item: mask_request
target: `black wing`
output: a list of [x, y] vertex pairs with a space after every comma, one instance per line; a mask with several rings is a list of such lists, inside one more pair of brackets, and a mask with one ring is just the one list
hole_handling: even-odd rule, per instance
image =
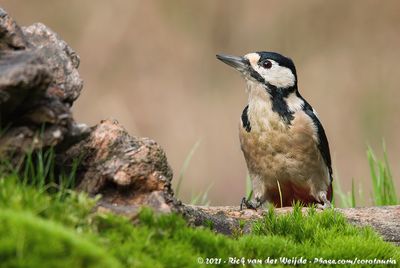
[[308, 103], [303, 99], [305, 104], [303, 108], [305, 113], [312, 119], [317, 128], [317, 133], [319, 138], [319, 142], [318, 147], [321, 154], [327, 166], [329, 171], [330, 179], [332, 182], [332, 172], [331, 159], [329, 145], [323, 126], [314, 112], [313, 109], [309, 103]]

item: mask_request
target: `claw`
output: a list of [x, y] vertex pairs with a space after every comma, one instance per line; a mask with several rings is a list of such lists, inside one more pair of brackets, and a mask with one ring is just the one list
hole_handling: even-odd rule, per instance
[[244, 197], [243, 196], [240, 206], [240, 210], [243, 210], [243, 206], [244, 206], [248, 209], [252, 209], [256, 210], [256, 207], [251, 203], [252, 202], [248, 200]]
[[244, 210], [243, 209], [243, 205], [246, 201], [246, 199], [247, 198], [243, 197], [240, 204], [240, 211]]
[[243, 210], [243, 205], [248, 209], [258, 210], [257, 209], [257, 208], [261, 207], [262, 203], [258, 200], [256, 200], [256, 204], [255, 204], [244, 197], [243, 197], [241, 201], [240, 208], [240, 210]]
[[317, 203], [317, 208], [323, 210], [328, 209], [332, 207], [330, 202], [328, 200], [328, 203], [318, 204]]
[[333, 207], [332, 206], [329, 200], [327, 200], [325, 192], [324, 194], [323, 192], [320, 196], [323, 202], [323, 204], [318, 204], [317, 207], [318, 208], [323, 210], [329, 208]]

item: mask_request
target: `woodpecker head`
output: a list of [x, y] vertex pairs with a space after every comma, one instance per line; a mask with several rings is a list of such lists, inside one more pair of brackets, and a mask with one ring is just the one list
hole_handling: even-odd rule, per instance
[[297, 76], [295, 67], [292, 60], [278, 53], [272, 52], [256, 52], [247, 54], [245, 56], [241, 57], [220, 54], [216, 57], [223, 62], [233, 67], [243, 75], [247, 82], [251, 82], [260, 83], [264, 85], [268, 91], [283, 91], [292, 92], [297, 90]]

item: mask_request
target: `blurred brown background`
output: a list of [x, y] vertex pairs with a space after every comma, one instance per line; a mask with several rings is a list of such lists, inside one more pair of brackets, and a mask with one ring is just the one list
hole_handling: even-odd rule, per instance
[[1, 0], [0, 4], [23, 26], [41, 21], [54, 30], [76, 50], [81, 58], [80, 73], [85, 82], [84, 91], [74, 106], [76, 120], [93, 125], [105, 118], [116, 118], [134, 135], [151, 137], [160, 143], [166, 151], [175, 174], [175, 184], [180, 170], [192, 147], [200, 140], [200, 145], [194, 155], [184, 176], [180, 197], [186, 201], [211, 186], [208, 197], [212, 204], [238, 204], [245, 191], [246, 166], [240, 148], [238, 137], [239, 118], [247, 99], [240, 75], [215, 59], [215, 54], [221, 52], [240, 55], [253, 51], [266, 50], [280, 52], [292, 58], [297, 66], [300, 92], [317, 110], [325, 127], [330, 143], [335, 173], [335, 177], [346, 191], [350, 190], [352, 177], [361, 186], [368, 203], [370, 185], [366, 149], [371, 144], [378, 156], [382, 156], [382, 138], [386, 141], [389, 157], [398, 191], [400, 191], [400, 147], [398, 114], [400, 102], [400, 3], [396, 1], [213, 1], [131, 1], [127, 0], [107, 1]]

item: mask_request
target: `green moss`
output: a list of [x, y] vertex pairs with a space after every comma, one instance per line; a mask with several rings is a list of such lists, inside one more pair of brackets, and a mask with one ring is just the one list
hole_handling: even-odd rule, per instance
[[[187, 227], [185, 221], [177, 215], [171, 215], [154, 217], [147, 211], [142, 212], [140, 226], [133, 227], [127, 220], [117, 219], [113, 216], [108, 215], [101, 218], [99, 232], [101, 236], [111, 239], [111, 244], [117, 244], [121, 247], [111, 249], [125, 265], [133, 266], [147, 265], [148, 259], [153, 259], [152, 264], [164, 267], [198, 267], [197, 257], [220, 258], [227, 261], [229, 257], [263, 258], [296, 257], [301, 256], [312, 261], [316, 258], [333, 259], [352, 259], [356, 257], [360, 259], [400, 259], [399, 249], [392, 245], [383, 241], [378, 235], [369, 228], [357, 228], [347, 223], [343, 216], [332, 211], [321, 213], [310, 212], [309, 215], [304, 215], [299, 208], [294, 213], [278, 217], [273, 211], [263, 220], [255, 224], [253, 234], [240, 236], [237, 240], [222, 235], [216, 234], [208, 229], [195, 229]], [[219, 266], [225, 267], [229, 265], [223, 263]], [[130, 259], [125, 258], [130, 255]], [[116, 230], [115, 226], [119, 226]]]
[[0, 258], [2, 267], [118, 267], [119, 265], [113, 256], [106, 254], [105, 250], [99, 246], [92, 243], [85, 239], [80, 237], [75, 231], [69, 230], [58, 224], [52, 221], [40, 219], [29, 212], [16, 212], [8, 210], [0, 210], [0, 232], [1, 236], [0, 249]]
[[262, 259], [284, 257], [303, 257], [312, 261], [316, 258], [333, 259], [352, 259], [356, 257], [360, 259], [394, 259], [400, 261], [400, 248], [385, 242], [370, 228], [357, 228], [348, 224], [343, 216], [330, 210], [318, 214], [313, 208], [305, 215], [298, 206], [291, 214], [279, 216], [271, 209], [264, 219], [254, 224], [252, 234], [243, 236], [240, 231], [235, 238], [217, 234], [208, 228], [190, 228], [181, 216], [175, 214], [156, 216], [149, 210], [143, 210], [140, 215], [139, 224], [135, 226], [127, 219], [109, 214], [91, 213], [95, 201], [84, 194], [66, 190], [60, 195], [58, 191], [50, 190], [50, 185], [41, 188], [36, 185], [23, 184], [16, 175], [0, 178], [0, 257], [2, 267], [103, 267], [199, 267], [197, 258], [222, 258], [222, 262], [218, 267], [227, 267], [229, 263], [223, 263], [229, 257]]

